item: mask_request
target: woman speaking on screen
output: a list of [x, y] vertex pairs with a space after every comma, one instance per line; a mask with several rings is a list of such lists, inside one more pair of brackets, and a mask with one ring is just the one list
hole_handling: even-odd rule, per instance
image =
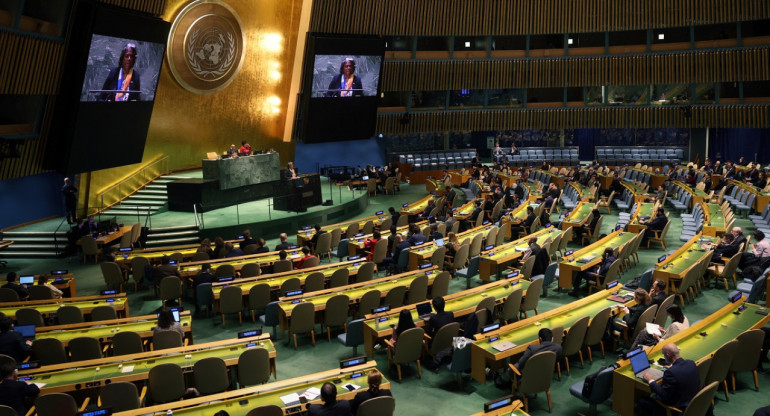
[[118, 67], [111, 70], [103, 85], [102, 90], [126, 91], [125, 92], [109, 93], [104, 93], [100, 96], [102, 101], [136, 101], [140, 100], [140, 93], [141, 89], [139, 73], [134, 68], [136, 62], [137, 54], [136, 44], [128, 43], [123, 49], [120, 56]]
[[349, 97], [364, 96], [361, 78], [355, 75], [356, 62], [351, 58], [346, 58], [342, 63], [340, 67], [340, 73], [334, 77], [329, 85], [326, 95], [328, 97]]

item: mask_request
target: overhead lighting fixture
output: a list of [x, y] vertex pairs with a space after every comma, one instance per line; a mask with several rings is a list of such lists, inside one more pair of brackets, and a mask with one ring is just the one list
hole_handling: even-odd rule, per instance
[[573, 44], [573, 40], [572, 38], [568, 38], [568, 44], [571, 45]]
[[466, 48], [470, 48], [471, 44], [472, 43], [468, 41], [467, 40], [464, 44]]
[[664, 33], [659, 33], [658, 36], [658, 40], [664, 40], [665, 37]]

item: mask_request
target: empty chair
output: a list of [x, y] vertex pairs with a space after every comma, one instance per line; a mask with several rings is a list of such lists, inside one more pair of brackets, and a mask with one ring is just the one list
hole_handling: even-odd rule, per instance
[[681, 416], [698, 416], [707, 414], [708, 410], [712, 405], [715, 394], [718, 388], [718, 382], [712, 382], [701, 389], [690, 401], [688, 405], [683, 412], [679, 413], [682, 409], [675, 408], [670, 406], [665, 406], [666, 414], [681, 414]]
[[537, 308], [541, 294], [542, 287], [544, 279], [535, 279], [530, 285], [527, 289], [527, 291], [523, 301], [522, 301], [520, 310], [521, 314], [523, 314], [525, 318], [528, 316], [527, 311], [534, 310], [535, 314], [539, 314]]
[[253, 322], [256, 322], [255, 317], [263, 312], [271, 299], [271, 286], [267, 283], [261, 283], [251, 287], [249, 291], [248, 300], [248, 307], [251, 312]]
[[222, 327], [225, 328], [225, 318], [226, 314], [232, 314], [237, 313], [239, 320], [239, 324], [242, 324], [243, 296], [241, 287], [237, 286], [227, 286], [222, 289], [220, 293], [220, 310], [222, 323]]
[[287, 279], [281, 284], [280, 292], [282, 297], [287, 295], [286, 293], [300, 290], [301, 286], [301, 283], [299, 279], [295, 277]]
[[448, 271], [443, 271], [434, 278], [433, 286], [432, 284], [431, 289], [431, 298], [434, 298], [446, 296], [448, 293], [449, 279], [450, 281], [451, 276]]
[[105, 283], [107, 289], [116, 288], [121, 292], [123, 291], [123, 285], [125, 282], [123, 278], [123, 274], [121, 268], [117, 263], [113, 262], [104, 262], [100, 265], [103, 276]]
[[288, 260], [280, 260], [276, 261], [273, 265], [273, 271], [274, 273], [278, 273], [290, 271], [293, 269], [293, 265], [292, 261], [287, 259]]
[[374, 273], [375, 263], [371, 262], [367, 262], [360, 266], [357, 272], [355, 280], [356, 283], [359, 283], [371, 280]]
[[270, 375], [270, 367], [269, 352], [264, 348], [253, 348], [245, 351], [238, 357], [238, 383], [240, 388], [262, 384], [268, 382]]
[[589, 404], [589, 415], [597, 415], [597, 405], [606, 401], [612, 394], [612, 383], [614, 368], [612, 367], [607, 367], [599, 372], [595, 380], [589, 396], [583, 396], [583, 389], [585, 381], [580, 381], [574, 384], [570, 388], [570, 393], [574, 396]]
[[334, 271], [330, 279], [329, 287], [332, 288], [338, 287], [345, 286], [349, 284], [349, 270], [346, 268], [341, 268]]
[[36, 397], [35, 401], [35, 411], [38, 416], [76, 416], [78, 413], [77, 405], [74, 398], [68, 394], [64, 393], [51, 393]]
[[105, 385], [99, 389], [99, 399], [98, 406], [109, 408], [114, 412], [122, 412], [137, 409], [141, 407], [144, 398], [145, 390], [143, 389], [141, 397], [135, 384], [128, 382], [114, 382]]
[[[374, 289], [365, 293], [360, 299], [356, 319], [361, 319], [365, 317], [365, 315], [370, 314], [372, 310], [380, 305], [381, 293], [378, 289]], [[402, 297], [403, 300], [403, 294]]]
[[181, 367], [176, 364], [169, 363], [154, 366], [150, 370], [148, 377], [148, 390], [153, 402], [160, 403], [175, 401], [179, 400], [184, 394], [186, 390], [183, 373]]
[[273, 332], [272, 339], [278, 339], [278, 333], [276, 328], [279, 323], [279, 315], [280, 307], [278, 301], [273, 301], [268, 303], [265, 307], [265, 313], [259, 317], [260, 321], [265, 325], [269, 326], [273, 328]]
[[[322, 234], [318, 237], [315, 249], [315, 255], [319, 257], [319, 259], [325, 256], [327, 256], [330, 262], [331, 260], [331, 243], [332, 235], [327, 232]], [[304, 264], [302, 268], [311, 266], [304, 266]]]
[[507, 296], [505, 300], [501, 311], [500, 318], [505, 324], [507, 324], [518, 319], [522, 300], [523, 290], [521, 289], [516, 289]]
[[331, 340], [331, 327], [342, 327], [346, 324], [349, 310], [349, 297], [343, 294], [339, 294], [329, 298], [326, 303], [326, 306], [324, 312], [324, 320], [323, 324], [327, 333], [327, 338], [330, 343]]
[[357, 347], [364, 343], [363, 334], [363, 325], [364, 319], [357, 319], [348, 323], [347, 328], [347, 332], [338, 335], [338, 339], [342, 345], [353, 348], [353, 357], [357, 356]]
[[104, 305], [102, 306], [98, 306], [92, 309], [90, 315], [91, 317], [91, 321], [98, 321], [111, 320], [118, 319], [117, 314], [115, 310], [112, 306], [108, 305]]
[[126, 331], [116, 333], [112, 338], [112, 354], [115, 356], [135, 354], [144, 352], [144, 345], [141, 336], [135, 332]]
[[[529, 405], [528, 396], [542, 392], [546, 392], [548, 402], [549, 412], [552, 407], [550, 388], [553, 377], [553, 370], [556, 364], [556, 353], [549, 351], [544, 351], [533, 355], [525, 362], [524, 367], [520, 373], [513, 364], [508, 364], [514, 373], [513, 391], [522, 393], [525, 412], [529, 412]], [[521, 378], [521, 384], [518, 383]]]
[[66, 362], [66, 355], [64, 347], [60, 340], [53, 338], [41, 338], [35, 340], [32, 345], [32, 354], [35, 359], [39, 361], [41, 365], [49, 365], [60, 364]]
[[215, 274], [214, 272], [215, 277], [219, 278], [220, 277], [232, 277], [236, 276], [236, 272], [234, 266], [230, 264], [222, 264], [215, 269]]
[[323, 273], [319, 272], [313, 272], [305, 278], [304, 293], [310, 292], [319, 291], [324, 289], [325, 277]]
[[738, 372], [744, 372], [748, 371], [753, 373], [755, 387], [758, 391], [758, 379], [757, 368], [760, 358], [760, 354], [765, 336], [765, 332], [760, 329], [755, 329], [744, 332], [736, 338], [738, 342], [738, 346], [730, 367], [732, 390], [735, 391], [736, 387], [736, 379], [735, 374]]
[[184, 344], [182, 335], [176, 331], [159, 331], [154, 334], [152, 340], [152, 346], [153, 350], [160, 350], [165, 349], [182, 347]]
[[165, 307], [167, 300], [172, 300], [177, 301], [180, 306], [182, 305], [182, 296], [183, 292], [181, 279], [176, 276], [167, 276], [162, 279], [159, 284], [159, 296]]
[[16, 318], [17, 325], [34, 325], [38, 327], [45, 326], [44, 320], [41, 314], [37, 309], [27, 308], [17, 309], [15, 316]]
[[309, 302], [296, 304], [292, 310], [291, 319], [289, 330], [289, 335], [293, 338], [295, 350], [297, 347], [297, 334], [310, 333], [311, 335], [313, 346], [315, 343], [315, 331], [314, 333], [315, 321], [314, 315], [315, 313], [315, 309], [313, 304]]
[[98, 339], [91, 337], [78, 337], [69, 341], [68, 345], [70, 354], [70, 361], [82, 361], [86, 360], [99, 359], [103, 357], [102, 353], [102, 349]]
[[79, 243], [81, 247], [83, 254], [83, 260], [84, 264], [88, 257], [93, 256], [94, 258], [94, 264], [96, 264], [99, 256], [101, 255], [102, 251], [98, 246], [94, 238], [89, 235], [85, 235], [80, 238]]
[[401, 365], [413, 362], [417, 362], [418, 377], [421, 377], [421, 369], [420, 362], [422, 350], [424, 331], [422, 328], [412, 328], [402, 332], [398, 337], [398, 341], [393, 349], [388, 348], [388, 357], [389, 367], [395, 364], [399, 382], [402, 380], [402, 374]]
[[77, 306], [66, 305], [62, 306], [58, 309], [56, 314], [58, 322], [62, 325], [80, 323], [85, 322], [82, 312]]
[[726, 379], [738, 348], [738, 340], [732, 340], [722, 345], [712, 356], [712, 362], [706, 377], [704, 384], [709, 384], [713, 382], [716, 382], [723, 385], [725, 394], [725, 399], [729, 401], [729, 393]]
[[[143, 283], [144, 277], [145, 267], [149, 265], [149, 261], [147, 258], [139, 256], [134, 256], [131, 261], [132, 278], [134, 285], [134, 291], [137, 292], [139, 285]], [[208, 254], [204, 253], [195, 253], [198, 254], [205, 254], [208, 260]], [[193, 260], [194, 261], [195, 256], [194, 255]]]
[[582, 348], [584, 341], [589, 321], [589, 317], [585, 316], [577, 321], [571, 326], [562, 342], [563, 352], [563, 356], [567, 372], [570, 373], [569, 357], [578, 353], [582, 367], [584, 363], [583, 361]]
[[410, 285], [409, 290], [407, 294], [407, 304], [413, 304], [425, 301], [427, 298], [428, 282], [428, 278], [425, 274], [417, 277], [413, 279]]
[[261, 270], [258, 264], [254, 263], [248, 263], [241, 268], [240, 273], [240, 277], [243, 278], [257, 276], [261, 275]]
[[[404, 301], [406, 294], [407, 290], [407, 286], [396, 286], [391, 289], [387, 294], [384, 299], [383, 304], [388, 305], [392, 308], [396, 308], [404, 306]], [[365, 313], [371, 313], [368, 309]]]
[[604, 351], [603, 336], [604, 336], [611, 312], [611, 308], [605, 308], [599, 312], [591, 319], [583, 342], [587, 349], [590, 363], [592, 360], [592, 352], [591, 347], [598, 344], [600, 347], [603, 358], [604, 356]]
[[222, 392], [228, 389], [230, 382], [227, 371], [227, 367], [223, 359], [216, 357], [208, 357], [196, 361], [193, 367], [193, 371], [196, 389], [203, 395], [214, 394]]

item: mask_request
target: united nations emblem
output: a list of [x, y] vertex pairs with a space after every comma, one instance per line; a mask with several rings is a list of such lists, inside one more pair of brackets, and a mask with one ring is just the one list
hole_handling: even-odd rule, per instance
[[227, 87], [239, 73], [245, 53], [244, 39], [241, 22], [235, 11], [227, 4], [219, 0], [196, 0], [185, 7], [174, 20], [168, 42], [168, 58], [171, 70], [175, 78], [185, 89], [198, 94], [206, 94], [219, 91]]

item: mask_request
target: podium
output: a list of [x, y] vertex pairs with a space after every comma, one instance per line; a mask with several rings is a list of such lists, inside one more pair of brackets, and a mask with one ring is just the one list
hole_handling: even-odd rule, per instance
[[281, 186], [277, 187], [273, 200], [274, 209], [284, 211], [306, 212], [308, 207], [322, 204], [322, 200], [319, 174], [303, 174], [294, 179], [287, 179], [285, 174], [282, 170], [282, 175]]

